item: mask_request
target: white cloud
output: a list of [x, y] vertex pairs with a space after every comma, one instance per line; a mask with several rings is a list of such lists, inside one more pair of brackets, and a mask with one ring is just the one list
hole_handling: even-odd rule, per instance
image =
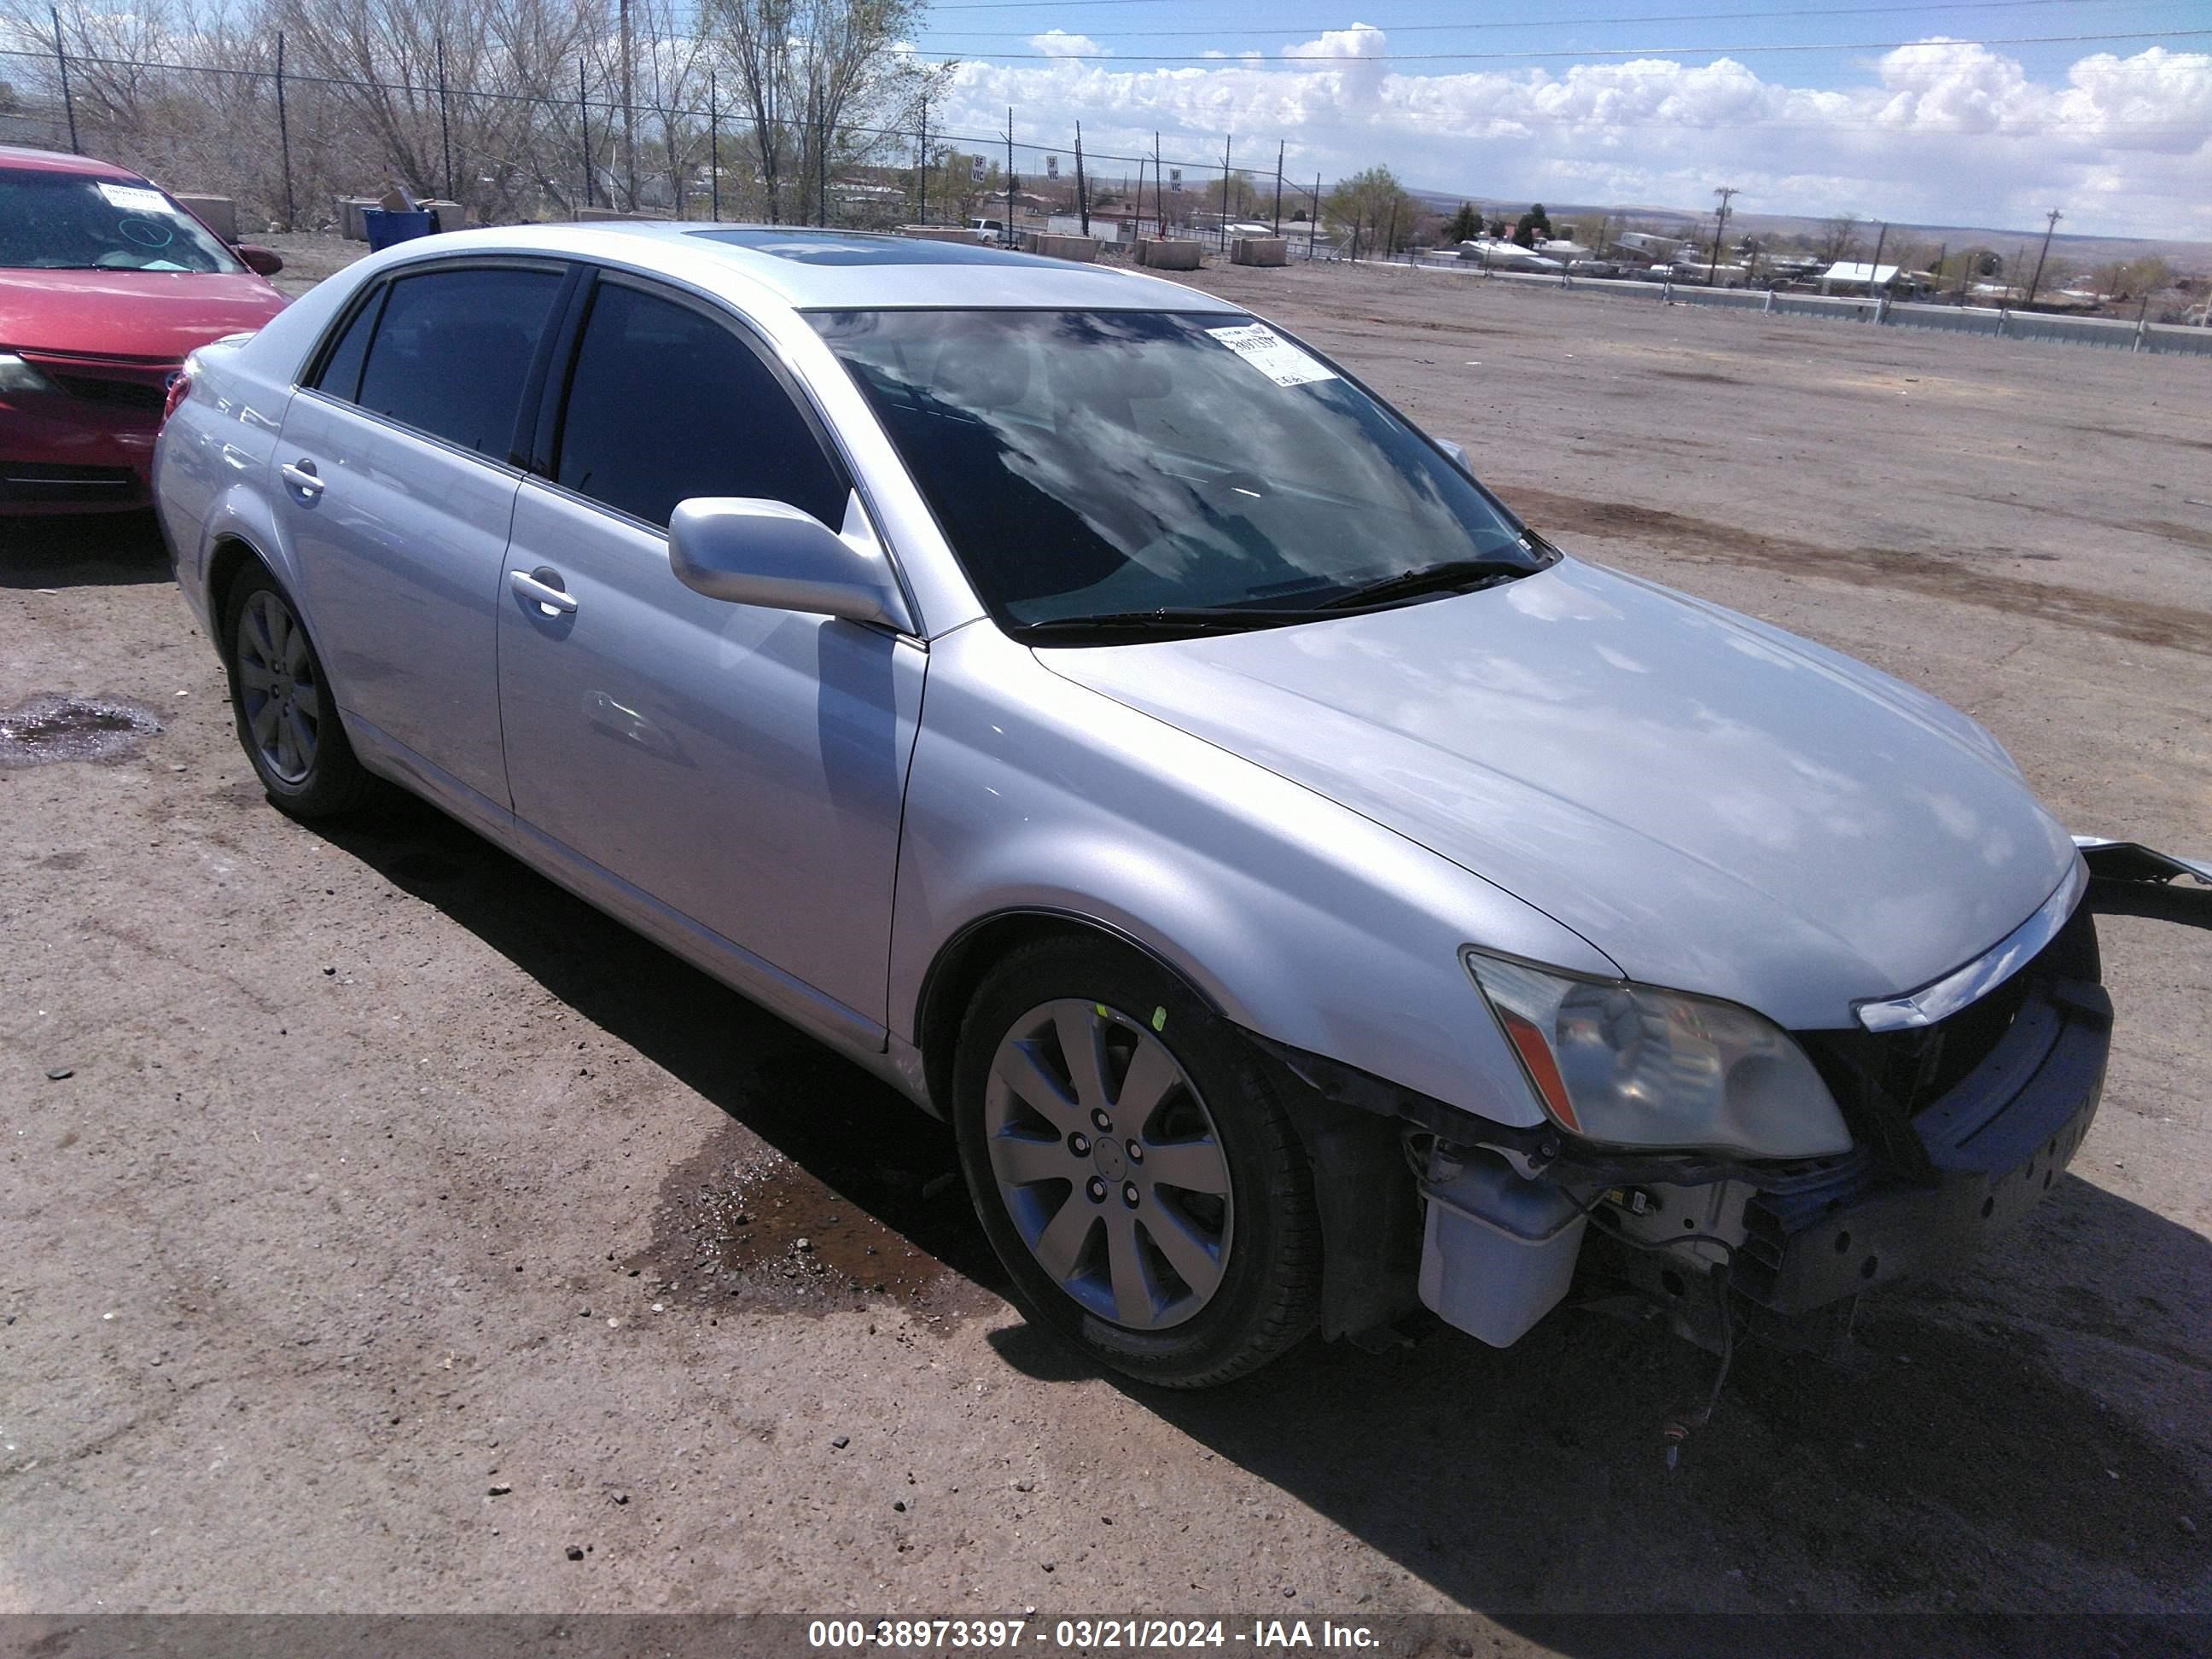
[[1072, 33], [1055, 27], [1044, 33], [1030, 37], [1028, 44], [1034, 50], [1050, 57], [1069, 58], [1107, 56], [1107, 49], [1088, 37], [1079, 33]]
[[2019, 61], [1982, 46], [1936, 37], [1868, 61], [1860, 81], [1838, 88], [1795, 86], [1727, 58], [1703, 64], [1657, 58], [1433, 74], [1394, 72], [1384, 31], [1362, 22], [1282, 50], [1281, 57], [1322, 60], [1289, 69], [1243, 57], [1150, 70], [1067, 58], [1047, 66], [967, 62], [957, 72], [952, 122], [990, 132], [1011, 101], [1023, 124], [1083, 120], [1089, 149], [1148, 155], [1156, 129], [1167, 149], [1204, 166], [1228, 132], [1254, 161], [1287, 138], [1292, 176], [1335, 175], [1381, 161], [1414, 185], [1474, 195], [1699, 208], [1717, 183], [1740, 185], [1746, 210], [1822, 214], [1847, 210], [1905, 221], [2031, 225], [2053, 204], [2065, 208], [2069, 231], [2212, 238], [2212, 54], [2152, 50], [2081, 58], [2059, 79], [2034, 79]]

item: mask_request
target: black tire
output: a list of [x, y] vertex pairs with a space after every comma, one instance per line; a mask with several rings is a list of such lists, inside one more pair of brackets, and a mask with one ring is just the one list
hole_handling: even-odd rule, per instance
[[[302, 821], [327, 817], [356, 809], [368, 793], [372, 781], [349, 746], [319, 656], [290, 599], [266, 568], [257, 564], [239, 575], [226, 598], [221, 636], [236, 730], [244, 751], [272, 805]], [[256, 639], [247, 635], [273, 605], [297, 631], [304, 650], [287, 684], [294, 688], [301, 721], [312, 731], [313, 740], [301, 764], [288, 768], [267, 751], [253, 729], [265, 694], [248, 681], [258, 678]], [[247, 621], [250, 606], [256, 613], [254, 623]]]
[[[1139, 953], [1104, 939], [1064, 937], [1037, 941], [1011, 952], [980, 984], [963, 1019], [956, 1060], [952, 1113], [964, 1171], [980, 1218], [1026, 1314], [1108, 1366], [1146, 1382], [1182, 1389], [1214, 1386], [1255, 1370], [1302, 1340], [1317, 1322], [1322, 1251], [1310, 1166], [1299, 1138], [1248, 1042], [1173, 975]], [[1041, 1265], [1010, 1214], [991, 1160], [986, 1097], [999, 1047], [1034, 1010], [1066, 998], [1136, 1019], [1155, 1032], [1201, 1098], [1227, 1167], [1235, 1224], [1218, 1286], [1196, 1313], [1166, 1329], [1139, 1329], [1098, 1316]]]

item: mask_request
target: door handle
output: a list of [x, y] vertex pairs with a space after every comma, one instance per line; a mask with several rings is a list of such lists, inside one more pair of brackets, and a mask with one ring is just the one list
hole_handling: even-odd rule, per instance
[[[508, 585], [515, 593], [538, 605], [545, 615], [574, 614], [578, 608], [576, 599], [559, 586], [557, 574], [548, 568], [542, 568], [535, 574], [520, 570], [510, 570]], [[547, 577], [554, 579], [550, 581], [541, 579]]]
[[281, 465], [279, 470], [282, 479], [305, 499], [311, 501], [318, 498], [325, 489], [325, 484], [319, 477], [312, 461], [303, 459], [296, 463]]

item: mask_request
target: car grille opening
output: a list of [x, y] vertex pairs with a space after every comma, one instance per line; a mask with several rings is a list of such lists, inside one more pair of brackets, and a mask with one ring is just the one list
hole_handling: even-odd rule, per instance
[[58, 374], [49, 372], [49, 378], [74, 398], [110, 408], [159, 417], [164, 402], [164, 386], [161, 380], [149, 381], [110, 378], [78, 374]]
[[2084, 906], [2039, 955], [1982, 998], [1929, 1026], [1873, 1033], [1858, 1029], [1802, 1030], [1792, 1033], [1823, 1077], [1858, 1137], [1869, 1144], [1879, 1159], [1893, 1169], [1924, 1172], [1924, 1158], [1911, 1121], [1942, 1100], [1990, 1057], [2040, 986], [2055, 976], [2098, 977], [2093, 920]]

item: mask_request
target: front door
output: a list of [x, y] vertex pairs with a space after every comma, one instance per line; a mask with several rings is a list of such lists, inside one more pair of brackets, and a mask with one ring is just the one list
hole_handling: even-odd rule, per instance
[[777, 369], [735, 319], [702, 303], [623, 278], [601, 277], [580, 333], [549, 477], [526, 480], [517, 499], [499, 629], [500, 691], [509, 784], [519, 821], [614, 880], [613, 897], [652, 906], [696, 954], [721, 957], [729, 976], [797, 1017], [881, 1029], [884, 1017], [891, 895], [904, 781], [918, 718], [926, 653], [888, 631], [813, 615], [714, 601], [682, 586], [669, 568], [664, 526], [678, 501], [703, 495], [779, 499], [842, 528], [853, 494]]

